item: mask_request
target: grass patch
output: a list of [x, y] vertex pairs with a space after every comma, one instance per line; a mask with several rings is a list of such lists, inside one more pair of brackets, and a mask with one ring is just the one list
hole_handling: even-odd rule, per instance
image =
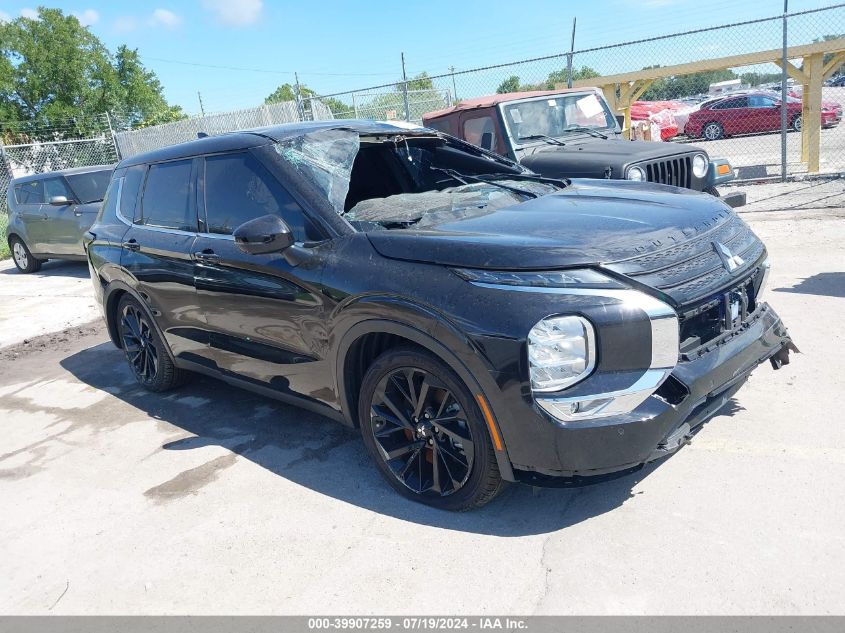
[[6, 238], [5, 231], [9, 218], [7, 213], [0, 212], [0, 260], [10, 257], [10, 252]]

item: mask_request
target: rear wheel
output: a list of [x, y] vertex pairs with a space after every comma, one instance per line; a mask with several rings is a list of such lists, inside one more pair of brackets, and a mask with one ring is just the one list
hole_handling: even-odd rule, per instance
[[793, 120], [791, 125], [793, 129], [797, 132], [800, 132], [802, 129], [803, 120], [801, 115], [797, 115]]
[[716, 140], [720, 139], [724, 137], [724, 131], [723, 127], [720, 123], [716, 122], [710, 122], [704, 126], [702, 133], [703, 137], [708, 140]]
[[164, 342], [156, 329], [148, 312], [136, 299], [127, 294], [120, 299], [117, 309], [118, 323], [118, 330], [121, 342], [129, 367], [139, 384], [150, 391], [159, 392], [170, 390], [183, 382], [184, 372], [174, 365]]
[[411, 348], [388, 350], [374, 362], [364, 377], [359, 400], [359, 419], [364, 442], [379, 470], [393, 488], [408, 498], [446, 510], [464, 511], [484, 505], [495, 497], [503, 486], [489, 434], [472, 394], [457, 375], [441, 361], [428, 353]]
[[10, 246], [14, 263], [20, 272], [25, 273], [31, 273], [36, 272], [41, 269], [42, 261], [34, 257], [24, 242], [19, 237], [12, 237], [9, 241]]

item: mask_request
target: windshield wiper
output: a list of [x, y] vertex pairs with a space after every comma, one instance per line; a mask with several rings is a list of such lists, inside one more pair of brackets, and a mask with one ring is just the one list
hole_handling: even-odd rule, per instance
[[483, 174], [481, 177], [493, 180], [523, 180], [543, 183], [544, 184], [550, 184], [562, 188], [568, 187], [571, 183], [568, 179], [560, 179], [550, 178], [535, 174], [527, 174], [523, 173], [517, 174], [498, 173], [494, 174]]
[[492, 185], [515, 193], [537, 199], [538, 195], [533, 192], [503, 184], [487, 178], [478, 176], [464, 174], [452, 169], [429, 166], [431, 170], [442, 172], [454, 179], [464, 184], [468, 184], [468, 180]]
[[547, 135], [541, 134], [533, 134], [531, 135], [518, 137], [518, 141], [533, 140], [543, 140], [550, 144], [564, 146], [565, 143], [556, 138]]
[[567, 132], [584, 132], [594, 137], [601, 138], [606, 140], [608, 136], [598, 131], [593, 128], [582, 126], [569, 126], [562, 131]]

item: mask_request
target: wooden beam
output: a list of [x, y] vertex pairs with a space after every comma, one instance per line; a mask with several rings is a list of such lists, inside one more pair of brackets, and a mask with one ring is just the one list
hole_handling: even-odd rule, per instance
[[[634, 81], [646, 79], [656, 79], [705, 71], [744, 66], [758, 64], [776, 62], [782, 58], [782, 49], [769, 50], [673, 65], [593, 78], [577, 80], [572, 85], [577, 88], [610, 84], [628, 84]], [[845, 51], [845, 37], [836, 39], [791, 47], [787, 49], [787, 59], [803, 58], [818, 53], [836, 53]], [[564, 83], [557, 87], [565, 87]]]
[[[789, 76], [803, 85], [809, 83], [809, 77], [800, 69], [787, 60], [786, 65], [786, 69]], [[784, 65], [781, 59], [779, 59], [774, 61], [775, 64], [782, 68]]]
[[636, 88], [631, 96], [631, 103], [638, 100], [650, 86], [654, 83], [655, 79], [650, 79], [641, 81], [639, 87]]
[[832, 58], [824, 67], [822, 72], [823, 74], [823, 79], [829, 78], [845, 61], [845, 52], [840, 52], [835, 54]]

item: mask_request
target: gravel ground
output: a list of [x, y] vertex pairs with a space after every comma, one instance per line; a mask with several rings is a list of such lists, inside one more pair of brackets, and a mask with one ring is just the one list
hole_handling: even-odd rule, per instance
[[[762, 365], [733, 401], [676, 455], [621, 480], [574, 490], [538, 490], [514, 485], [484, 510], [465, 514], [442, 513], [402, 500], [379, 479], [355, 433], [321, 417], [202, 378], [164, 397], [137, 389], [119, 351], [111, 346], [99, 322], [5, 347], [0, 365], [0, 507], [6, 508], [0, 527], [0, 614], [322, 613], [709, 614], [845, 614], [845, 425], [840, 403], [845, 386], [841, 316], [845, 306], [845, 212], [838, 210], [748, 213], [745, 217], [768, 244], [774, 265], [768, 299], [784, 319], [802, 353], [779, 372]], [[41, 318], [45, 304], [22, 303], [24, 316]], [[39, 282], [58, 283], [59, 275]]]

